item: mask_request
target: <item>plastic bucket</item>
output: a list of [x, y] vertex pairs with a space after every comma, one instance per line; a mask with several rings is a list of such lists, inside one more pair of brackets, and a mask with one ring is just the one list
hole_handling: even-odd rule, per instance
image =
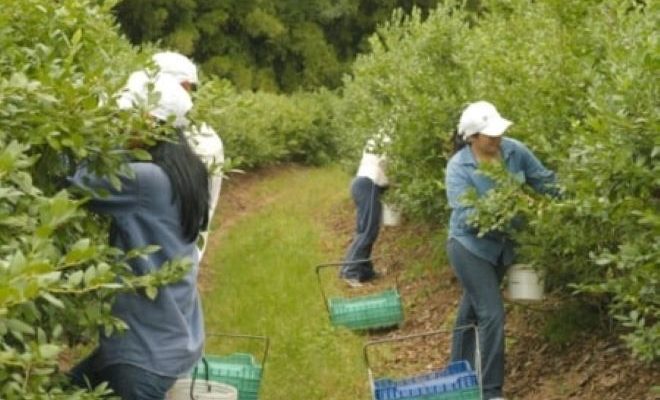
[[399, 210], [394, 206], [387, 203], [382, 203], [382, 224], [385, 226], [396, 226], [400, 224], [401, 214]]
[[544, 282], [543, 275], [529, 265], [525, 264], [516, 264], [511, 266], [508, 273], [508, 285], [509, 299], [513, 300], [534, 301], [538, 301], [543, 299], [544, 291]]
[[194, 382], [194, 386], [191, 397], [191, 387], [193, 380], [189, 378], [178, 379], [166, 395], [165, 400], [238, 400], [238, 390], [232, 386], [222, 383], [197, 379]]

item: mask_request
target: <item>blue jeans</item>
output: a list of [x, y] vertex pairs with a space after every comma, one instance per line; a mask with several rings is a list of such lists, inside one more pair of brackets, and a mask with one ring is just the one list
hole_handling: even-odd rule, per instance
[[[482, 383], [485, 400], [495, 397], [502, 397], [502, 389], [504, 380], [505, 348], [504, 324], [505, 316], [503, 301], [500, 290], [501, 282], [508, 266], [501, 263], [493, 264], [472, 254], [455, 239], [450, 239], [447, 244], [447, 252], [454, 271], [463, 288], [463, 295], [459, 305], [456, 321], [456, 327], [472, 324], [478, 326], [480, 353], [481, 351]], [[475, 339], [473, 330], [456, 330], [453, 336], [451, 357], [453, 361], [462, 360], [468, 360], [474, 367], [475, 353]]]
[[[345, 256], [344, 261], [351, 262], [370, 259], [373, 246], [379, 234], [382, 206], [380, 201], [380, 197], [383, 189], [375, 184], [371, 179], [364, 177], [357, 177], [353, 179], [351, 186], [351, 194], [356, 207], [356, 232], [353, 240]], [[375, 274], [371, 261], [361, 263], [347, 264], [343, 266], [340, 275], [345, 278], [367, 281], [373, 278]]]
[[70, 373], [71, 382], [77, 386], [81, 387], [92, 388], [103, 382], [108, 382], [108, 386], [112, 389], [114, 396], [118, 396], [123, 400], [163, 400], [168, 390], [172, 387], [175, 382], [176, 378], [161, 376], [136, 366], [129, 364], [113, 364], [97, 370], [94, 365], [94, 353], [74, 367]]

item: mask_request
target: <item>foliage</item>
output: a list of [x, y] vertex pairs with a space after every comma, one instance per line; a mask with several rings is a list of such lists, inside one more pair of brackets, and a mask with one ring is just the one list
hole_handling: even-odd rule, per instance
[[425, 10], [432, 8], [439, 0], [378, 0], [342, 1], [320, 0], [300, 2], [296, 1], [224, 0], [121, 0], [115, 10], [124, 31], [133, 43], [138, 44], [161, 41], [163, 45], [191, 56], [202, 65], [206, 73], [228, 79], [241, 90], [245, 89], [292, 92], [298, 89], [313, 89], [322, 86], [334, 89], [341, 84], [341, 75], [346, 73], [358, 52], [367, 50], [366, 38], [374, 31], [376, 24], [388, 18], [394, 8], [403, 7], [409, 12], [414, 4]]
[[[499, 180], [500, 187], [478, 202], [476, 220], [483, 230], [498, 228], [509, 232], [520, 243], [520, 258], [546, 270], [549, 289], [559, 295], [570, 296], [579, 293], [584, 302], [601, 301], [624, 326], [624, 338], [638, 357], [647, 360], [657, 359], [660, 306], [657, 299], [660, 258], [658, 252], [659, 232], [658, 161], [660, 140], [657, 107], [658, 90], [656, 73], [658, 62], [657, 5], [643, 2], [591, 1], [558, 1], [493, 0], [481, 2], [478, 15], [466, 13], [459, 2], [445, 2], [424, 20], [418, 12], [407, 18], [398, 12], [371, 39], [373, 52], [357, 59], [335, 114], [346, 118], [333, 120], [337, 128], [355, 139], [351, 155], [357, 157], [361, 142], [390, 118], [396, 121], [391, 149], [393, 189], [391, 195], [410, 215], [439, 224], [448, 220], [443, 184], [443, 169], [450, 154], [450, 138], [464, 104], [481, 98], [493, 102], [505, 117], [515, 121], [508, 134], [525, 142], [548, 167], [557, 171], [565, 195], [554, 202], [525, 190], [513, 181]], [[512, 231], [516, 218], [524, 220], [525, 225]]]
[[353, 69], [353, 77], [346, 77], [343, 99], [335, 113], [344, 117], [336, 120], [338, 131], [345, 132], [353, 141], [352, 159], [358, 159], [360, 146], [384, 124], [393, 125], [390, 170], [395, 186], [393, 195], [409, 214], [424, 218], [436, 223], [444, 220], [447, 214], [444, 204], [438, 200], [443, 194], [442, 172], [448, 153], [447, 141], [465, 98], [468, 86], [466, 74], [455, 53], [463, 46], [470, 28], [464, 20], [466, 14], [459, 9], [450, 14], [451, 6], [447, 5], [430, 14], [427, 20], [423, 23], [421, 12], [416, 12], [408, 19], [400, 12], [395, 13], [389, 23], [384, 25], [371, 40], [372, 53], [358, 58]]
[[543, 317], [541, 333], [550, 344], [559, 348], [569, 346], [577, 339], [598, 326], [600, 322], [598, 310], [587, 304], [569, 301], [560, 305], [559, 309], [548, 311]]
[[0, 360], [0, 396], [4, 399], [82, 399], [101, 398], [104, 388], [88, 393], [68, 387], [57, 360], [71, 343], [75, 346], [92, 342], [100, 327], [110, 332], [124, 328], [124, 324], [110, 315], [110, 304], [119, 291], [144, 290], [149, 297], [156, 295], [157, 287], [181, 276], [188, 266], [177, 262], [154, 275], [135, 277], [130, 271], [128, 260], [154, 249], [143, 249], [125, 255], [107, 246], [107, 224], [86, 212], [82, 205], [85, 199], [75, 199], [65, 188], [65, 178], [79, 161], [85, 158], [97, 171], [117, 178], [123, 158], [132, 154], [121, 150], [130, 130], [140, 135], [141, 119], [136, 116], [119, 114], [110, 106], [112, 94], [123, 84], [129, 70], [143, 61], [129, 44], [120, 38], [110, 16], [108, 5], [97, 6], [95, 1], [6, 0], [0, 18], [0, 120]]
[[342, 146], [339, 135], [331, 130], [330, 119], [336, 96], [325, 90], [313, 92], [300, 92], [289, 95], [281, 95], [268, 93], [238, 92], [226, 82], [213, 80], [202, 86], [196, 99], [193, 119], [206, 122], [215, 127], [223, 141], [232, 168], [252, 168], [282, 162], [291, 161], [309, 164], [321, 164], [336, 159]]

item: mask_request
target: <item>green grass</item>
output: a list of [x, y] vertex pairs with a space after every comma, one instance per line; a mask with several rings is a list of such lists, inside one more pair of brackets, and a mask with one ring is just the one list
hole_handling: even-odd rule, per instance
[[[362, 358], [362, 346], [366, 338], [343, 329], [331, 327], [320, 294], [314, 270], [316, 264], [336, 260], [342, 256], [347, 238], [335, 236], [322, 221], [338, 203], [347, 202], [350, 177], [336, 167], [291, 171], [278, 175], [259, 184], [252, 196], [272, 200], [257, 211], [242, 218], [220, 239], [220, 245], [206, 253], [214, 269], [212, 289], [203, 295], [207, 333], [220, 332], [266, 335], [270, 338], [271, 346], [262, 383], [260, 399], [272, 400], [315, 399], [340, 400], [369, 398], [366, 370]], [[249, 345], [244, 341], [220, 339], [208, 342], [207, 352], [214, 354], [248, 350], [256, 355], [260, 354], [259, 343]], [[333, 286], [334, 271], [326, 271], [324, 281]]]

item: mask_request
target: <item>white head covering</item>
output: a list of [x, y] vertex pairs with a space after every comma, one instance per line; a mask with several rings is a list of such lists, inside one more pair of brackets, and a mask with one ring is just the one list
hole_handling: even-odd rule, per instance
[[193, 84], [199, 84], [197, 69], [194, 63], [187, 57], [179, 53], [167, 51], [155, 54], [152, 58], [155, 64], [159, 67], [159, 71], [163, 74], [168, 74], [175, 78], [179, 83], [186, 82]]
[[458, 133], [465, 139], [477, 133], [493, 137], [501, 136], [512, 123], [512, 122], [502, 117], [496, 109], [494, 105], [486, 101], [479, 101], [470, 104], [466, 107], [461, 116], [458, 126]]
[[[141, 107], [147, 108], [150, 115], [160, 120], [164, 121], [173, 116], [175, 117], [174, 126], [185, 126], [187, 123], [185, 116], [192, 107], [192, 102], [190, 96], [181, 86], [177, 80], [170, 76], [159, 74], [154, 78], [149, 77], [145, 71], [138, 71], [131, 74], [126, 85], [120, 93], [117, 103], [120, 109], [128, 109]], [[155, 103], [149, 104], [150, 95], [158, 97]], [[153, 88], [150, 93], [150, 84], [153, 84]]]

